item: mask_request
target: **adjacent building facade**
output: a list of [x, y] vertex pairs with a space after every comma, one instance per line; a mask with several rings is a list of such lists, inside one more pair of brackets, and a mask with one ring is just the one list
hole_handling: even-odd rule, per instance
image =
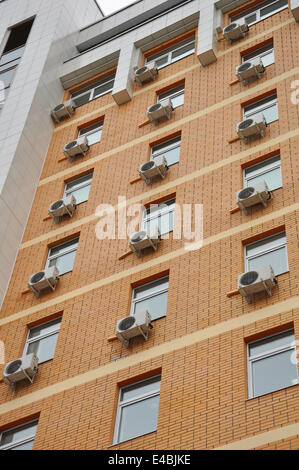
[[[0, 1], [0, 80], [3, 84], [0, 115], [1, 247], [1, 291], [4, 298], [0, 318], [0, 356], [5, 380], [0, 381], [0, 449], [198, 449], [299, 449], [298, 382], [299, 295], [298, 204], [299, 109], [298, 0], [255, 1], [239, 0], [141, 0], [105, 18], [94, 1]], [[34, 375], [29, 359], [38, 356], [38, 372]], [[192, 225], [178, 235], [190, 214]], [[11, 384], [17, 373], [23, 374], [24, 380]]]

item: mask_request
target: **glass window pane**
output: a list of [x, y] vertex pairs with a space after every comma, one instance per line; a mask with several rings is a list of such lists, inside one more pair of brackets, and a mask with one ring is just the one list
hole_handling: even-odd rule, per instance
[[262, 99], [244, 107], [244, 110], [247, 116], [259, 112], [263, 112], [263, 110], [269, 106], [274, 105], [277, 103], [277, 97], [276, 95], [272, 95], [272, 96]]
[[270, 191], [272, 191], [278, 188], [282, 187], [282, 180], [281, 169], [280, 167], [278, 168], [270, 171], [261, 175], [251, 178], [250, 177], [247, 181], [247, 186], [255, 185], [258, 181], [265, 180], [268, 186]]
[[125, 387], [121, 389], [121, 401], [125, 401], [140, 397], [146, 394], [148, 394], [152, 392], [159, 391], [160, 389], [161, 376], [156, 376], [142, 382]]
[[101, 128], [95, 132], [92, 133], [87, 136], [87, 139], [88, 143], [90, 146], [97, 143], [101, 141], [102, 132], [102, 128]]
[[23, 450], [33, 450], [34, 440], [31, 441], [27, 442], [23, 444], [17, 445], [11, 448], [10, 450], [16, 450], [14, 451]]
[[42, 339], [38, 341], [33, 341], [35, 342], [28, 344], [27, 354], [35, 353], [39, 359], [39, 364], [52, 359], [54, 358], [55, 351], [58, 338], [58, 333], [52, 335]]
[[55, 331], [60, 328], [61, 321], [61, 317], [59, 319], [49, 323], [33, 328], [30, 329], [29, 335], [29, 339], [38, 338], [38, 336], [50, 333]]
[[50, 252], [50, 256], [62, 254], [67, 251], [77, 248], [79, 240], [77, 237], [76, 239], [72, 240], [69, 242], [63, 244], [56, 247], [51, 248]]
[[261, 354], [266, 353], [274, 349], [279, 348], [286, 346], [295, 341], [294, 331], [290, 330], [279, 334], [274, 336], [269, 337], [255, 342], [249, 345], [249, 352], [250, 356], [255, 356]]
[[174, 211], [171, 211], [166, 214], [162, 215], [158, 217], [147, 221], [146, 224], [146, 230], [150, 231], [155, 229], [155, 227], [159, 226], [160, 234], [163, 235], [169, 233], [173, 231], [174, 219]]
[[246, 247], [246, 252], [248, 256], [252, 256], [275, 247], [279, 245], [287, 243], [286, 242], [286, 236], [285, 232], [283, 232], [278, 234], [248, 245]]
[[178, 95], [175, 95], [177, 96], [171, 98], [173, 108], [175, 109], [176, 108], [183, 105], [184, 103], [184, 92], [183, 92]]
[[38, 423], [37, 422], [33, 422], [33, 423], [28, 424], [3, 432], [1, 439], [1, 446], [4, 445], [30, 437], [34, 436], [36, 433]]
[[161, 58], [156, 60], [157, 67], [158, 69], [168, 64], [168, 63], [169, 58], [167, 54], [166, 56], [165, 56]]
[[288, 268], [287, 255], [286, 247], [281, 247], [283, 248], [278, 249], [266, 254], [264, 254], [248, 261], [248, 268], [251, 272], [251, 270], [258, 270], [261, 266], [271, 265], [274, 271], [275, 275], [277, 275], [288, 272]]
[[99, 122], [97, 122], [89, 126], [82, 128], [79, 132], [79, 136], [84, 135], [90, 132], [94, 131], [98, 131], [103, 125], [103, 121]]
[[279, 0], [266, 7], [262, 8], [261, 8], [260, 12], [261, 18], [275, 12], [277, 10], [283, 7], [288, 5], [288, 0]]
[[14, 68], [7, 70], [4, 72], [0, 72], [0, 90], [9, 86], [11, 83], [16, 69]]
[[155, 320], [164, 316], [166, 316], [167, 309], [168, 291], [156, 295], [145, 300], [139, 301], [135, 304], [134, 314], [141, 312], [148, 311], [150, 314], [152, 320]]
[[258, 14], [254, 13], [250, 15], [246, 17], [245, 16], [245, 21], [247, 25], [249, 25], [254, 24], [257, 20], [257, 15]]
[[181, 141], [181, 137], [177, 137], [177, 138], [167, 141], [153, 147], [152, 148], [152, 155], [155, 156], [155, 155], [164, 153], [170, 149], [174, 146], [179, 145]]
[[72, 191], [69, 193], [67, 194], [73, 194], [76, 199], [76, 204], [80, 204], [84, 202], [88, 201], [91, 185], [87, 185], [89, 186], [86, 186], [77, 190]]
[[72, 181], [66, 184], [66, 191], [68, 192], [71, 190], [75, 189], [79, 186], [86, 183], [91, 182], [93, 175], [92, 173], [85, 176]]
[[277, 165], [280, 161], [280, 156], [278, 155], [276, 156], [271, 158], [263, 161], [259, 163], [245, 169], [245, 176], [247, 177], [251, 177], [257, 175], [262, 172], [266, 170], [269, 170]]
[[[176, 147], [172, 149], [168, 150], [160, 154], [164, 155], [167, 161], [168, 166], [172, 165], [179, 162], [180, 158], [180, 146]], [[155, 158], [155, 155], [153, 155], [153, 158]]]
[[2, 55], [0, 59], [0, 65], [16, 60], [21, 58], [24, 50], [25, 48], [25, 46], [23, 46], [8, 52]]
[[74, 98], [73, 99], [75, 103], [76, 107], [79, 107], [89, 102], [90, 100], [91, 93], [87, 93], [83, 95], [78, 97]]
[[298, 377], [297, 364], [292, 363], [293, 350], [289, 350], [264, 359], [253, 362], [252, 367], [253, 392], [254, 396], [258, 396], [293, 385], [295, 384]]
[[264, 67], [266, 67], [274, 63], [275, 62], [274, 49], [273, 49], [266, 54], [265, 54], [261, 57]]
[[168, 288], [169, 282], [169, 277], [164, 277], [166, 278], [161, 279], [134, 289], [133, 297], [136, 299], [143, 298], [143, 297], [151, 294], [164, 289]]
[[159, 395], [158, 395], [136, 403], [126, 406], [122, 408], [121, 421], [120, 425], [119, 442], [121, 442], [155, 431], [157, 428], [159, 404]]
[[76, 255], [76, 251], [73, 251], [65, 255], [62, 255], [50, 261], [49, 266], [55, 266], [59, 269], [59, 274], [62, 275], [72, 271], [73, 269], [74, 264]]
[[278, 118], [278, 107], [277, 103], [272, 106], [262, 111], [265, 117], [266, 121], [269, 125], [272, 122], [276, 121]]
[[113, 80], [95, 88], [94, 93], [94, 98], [96, 98], [106, 93], [110, 92], [113, 88], [114, 84], [114, 80]]
[[191, 54], [195, 51], [195, 45], [192, 41], [192, 43], [186, 45], [172, 52], [172, 61], [175, 61], [183, 58]]

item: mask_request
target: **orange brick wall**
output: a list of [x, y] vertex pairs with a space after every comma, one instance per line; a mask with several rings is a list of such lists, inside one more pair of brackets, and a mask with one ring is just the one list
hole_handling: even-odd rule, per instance
[[[249, 36], [232, 47], [224, 41], [219, 42], [219, 56], [217, 62], [205, 68], [201, 67], [195, 54], [161, 70], [156, 81], [142, 88], [135, 85], [133, 101], [118, 108], [110, 93], [78, 109], [74, 117], [56, 126], [23, 239], [27, 244], [20, 250], [0, 316], [0, 338], [5, 344], [7, 362], [22, 355], [28, 325], [61, 311], [62, 323], [54, 360], [41, 365], [33, 385], [19, 384], [15, 396], [4, 383], [0, 383], [0, 407], [94, 369], [143, 353], [185, 336], [279, 304], [298, 295], [299, 275], [299, 258], [298, 243], [299, 211], [297, 207], [282, 214], [278, 212], [296, 204], [299, 194], [299, 135], [292, 132], [298, 129], [299, 107], [292, 104], [290, 98], [290, 83], [297, 78], [299, 29], [287, 9], [250, 28]], [[292, 322], [299, 340], [298, 310], [287, 308], [280, 313], [193, 344], [164, 354], [158, 354], [131, 367], [124, 365], [121, 370], [39, 400], [33, 400], [0, 415], [0, 428], [40, 412], [34, 449], [106, 449], [111, 446], [118, 386], [121, 382], [161, 368], [162, 378], [158, 430], [153, 433], [116, 446], [111, 449], [205, 449], [217, 447], [293, 423], [298, 421], [299, 385], [251, 400], [247, 400], [247, 380], [244, 338]], [[164, 240], [156, 253], [147, 252], [139, 259], [132, 255], [120, 261], [118, 257], [128, 250], [127, 240], [97, 240], [95, 234], [96, 218], [88, 220], [101, 203], [118, 204], [118, 194], [145, 204], [175, 193], [177, 204], [195, 203], [204, 205], [204, 238], [209, 240], [199, 251], [180, 252], [185, 242], [181, 240]], [[226, 294], [237, 288], [237, 277], [244, 269], [243, 240], [280, 226], [285, 226], [290, 271], [278, 277], [280, 282], [270, 298], [258, 294], [250, 306], [239, 296], [228, 298]], [[137, 338], [127, 351], [118, 341], [108, 342], [108, 338], [114, 335], [117, 320], [129, 314], [132, 284], [168, 270], [170, 277], [167, 317], [156, 321], [148, 342]], [[247, 217], [241, 212], [230, 214], [235, 205], [235, 192], [242, 187], [242, 165], [278, 149], [281, 155], [283, 188], [276, 190], [266, 210], [257, 205]], [[80, 239], [73, 272], [62, 277], [55, 292], [44, 294], [38, 300], [30, 293], [24, 293], [30, 275], [44, 267], [49, 246], [79, 233]], [[245, 146], [243, 142], [227, 143], [236, 135], [236, 123], [241, 120], [241, 104], [270, 90], [277, 90], [280, 119], [268, 127], [265, 137], [251, 142]], [[138, 176], [138, 167], [149, 158], [150, 144], [176, 132], [181, 131], [181, 163], [171, 167], [165, 180], [155, 182], [148, 187], [141, 181], [131, 186], [130, 181]], [[51, 220], [45, 221], [50, 203], [60, 198], [66, 181], [91, 169], [94, 173], [89, 201], [79, 206], [73, 218], [57, 225]], [[274, 41], [275, 60], [262, 79], [245, 87], [241, 84], [230, 86], [241, 52], [272, 37]], [[185, 78], [185, 105], [176, 109], [170, 122], [137, 127], [146, 120], [146, 108], [156, 101], [156, 92]], [[93, 146], [85, 158], [74, 162], [62, 161], [64, 144], [77, 137], [78, 127], [103, 115], [105, 119], [101, 142]], [[262, 448], [298, 448], [298, 436]], [[92, 287], [97, 281], [102, 281], [101, 287]], [[82, 295], [79, 289], [88, 287]]]

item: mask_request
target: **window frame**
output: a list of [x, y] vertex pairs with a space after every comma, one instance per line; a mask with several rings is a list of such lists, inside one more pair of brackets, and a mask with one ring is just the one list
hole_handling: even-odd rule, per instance
[[[280, 168], [281, 175], [281, 179], [282, 181], [282, 177], [281, 156], [279, 152], [278, 154], [261, 161], [255, 164], [248, 166], [245, 168], [243, 168], [243, 187], [245, 188], [250, 186], [250, 180], [255, 178], [261, 176], [265, 175], [276, 169]], [[250, 178], [246, 178], [246, 170], [267, 162], [276, 158], [279, 157], [279, 160], [274, 166], [267, 170], [267, 169], [260, 170], [258, 174], [256, 174]], [[271, 191], [275, 191], [275, 190], [283, 187], [283, 183], [275, 189], [271, 189]]]
[[[253, 377], [252, 364], [256, 361], [269, 358], [270, 357], [275, 356], [281, 353], [292, 350], [296, 351], [295, 334], [294, 327], [286, 330], [267, 336], [261, 338], [257, 340], [251, 341], [246, 344], [247, 360], [247, 366], [248, 388], [248, 398], [251, 399], [259, 397], [265, 395], [254, 395], [253, 381]], [[250, 346], [261, 341], [276, 337], [283, 334], [287, 333], [292, 331], [294, 336], [294, 341], [286, 345], [275, 348], [270, 349], [267, 351], [250, 357]], [[298, 370], [298, 360], [297, 363], [297, 379], [299, 379]], [[282, 389], [277, 389], [270, 392], [264, 394], [272, 393]], [[283, 389], [289, 387], [283, 387]]]
[[246, 14], [241, 13], [238, 15], [232, 15], [230, 18], [230, 23], [232, 23], [241, 19], [244, 19], [245, 23], [246, 22], [246, 18], [253, 15], [255, 12], [256, 16], [256, 20], [255, 21], [248, 24], [249, 27], [272, 16], [277, 13], [283, 10], [288, 8], [288, 4], [287, 4], [268, 14], [262, 17], [261, 16], [261, 10], [276, 3], [276, 2], [280, 0], [273, 0], [271, 3], [271, 0], [270, 0], [263, 2], [265, 4], [256, 9], [253, 9], [256, 7], [252, 7], [251, 12]]
[[[249, 261], [253, 259], [261, 257], [262, 255], [266, 255], [279, 249], [283, 247], [285, 247], [286, 260], [286, 264], [287, 270], [279, 274], [274, 274], [277, 276], [289, 272], [288, 252], [287, 247], [287, 239], [285, 230], [282, 231], [274, 234], [258, 240], [254, 242], [244, 245], [244, 256], [245, 272], [249, 272], [250, 270], [249, 265]], [[261, 242], [265, 242], [268, 240], [282, 234], [284, 234], [285, 240], [285, 242], [277, 244], [276, 246], [268, 249], [262, 249], [262, 246], [260, 251], [254, 255], [248, 256], [247, 253], [247, 248], [253, 245]]]
[[[146, 231], [146, 226], [148, 222], [161, 217], [172, 212], [173, 212], [173, 218], [175, 214], [176, 204], [176, 197], [175, 197], [157, 204], [152, 204], [148, 207], [144, 209], [142, 213], [141, 228], [142, 231]], [[147, 214], [148, 210], [153, 206], [160, 206], [161, 205], [162, 206], [160, 210], [159, 207], [158, 207], [156, 211], [155, 211], [151, 214]], [[160, 235], [162, 236], [167, 234], [173, 232], [173, 229]], [[171, 203], [172, 204], [167, 204], [167, 203]]]
[[[113, 445], [119, 444], [127, 441], [120, 441], [119, 437], [120, 433], [121, 422], [122, 414], [122, 409], [126, 406], [138, 403], [152, 397], [156, 396], [161, 395], [161, 374], [158, 374], [149, 378], [141, 380], [119, 388], [118, 393], [118, 399], [116, 416], [115, 423], [113, 438]], [[121, 400], [121, 395], [123, 390], [132, 386], [133, 385], [137, 386], [147, 382], [154, 379], [160, 378], [160, 381], [156, 383], [159, 383], [159, 389], [146, 393], [142, 395], [135, 395], [137, 397], [126, 400]], [[135, 439], [145, 434], [143, 434], [127, 440]]]
[[[57, 259], [68, 254], [73, 252], [77, 252], [80, 237], [78, 235], [78, 237], [51, 247], [48, 251], [47, 259], [46, 264], [46, 269], [50, 267], [50, 263], [52, 260]], [[59, 255], [60, 254], [54, 255], [50, 255], [52, 249], [55, 249], [63, 246], [71, 242], [72, 240], [75, 243], [76, 240], [76, 247], [75, 248], [71, 248], [65, 252]], [[64, 274], [59, 273], [60, 276], [62, 276], [69, 273], [73, 271], [73, 267], [72, 270], [62, 273]]]
[[[164, 101], [164, 100], [171, 99], [172, 105], [173, 105], [173, 98], [179, 97], [179, 96], [183, 95], [184, 98], [185, 92], [185, 83], [182, 84], [178, 85], [177, 85], [165, 92], [159, 93], [157, 95], [157, 103], [160, 103]], [[184, 105], [184, 101], [183, 103], [178, 105], [179, 106], [173, 106], [173, 108], [176, 109], [176, 108]], [[163, 95], [167, 95], [163, 98], [159, 98]]]
[[[46, 322], [41, 324], [34, 327], [28, 328], [27, 336], [26, 339], [23, 352], [22, 357], [26, 357], [27, 356], [27, 352], [29, 347], [32, 343], [40, 341], [48, 337], [53, 336], [57, 334], [57, 342], [61, 326], [62, 318], [63, 317], [58, 317], [58, 318]], [[29, 337], [32, 330], [40, 328], [50, 324], [53, 323], [53, 324], [57, 323], [57, 327], [56, 330], [40, 335], [37, 337], [30, 339]], [[53, 360], [54, 356], [53, 358], [47, 359], [41, 362], [39, 360], [39, 364], [40, 364]], [[54, 353], [55, 355], [55, 351], [54, 349]]]
[[8, 444], [5, 444], [1, 446], [2, 435], [8, 432], [11, 432], [25, 426], [26, 425], [33, 425], [36, 423], [38, 426], [39, 419], [34, 419], [36, 420], [29, 421], [28, 423], [24, 423], [20, 425], [7, 429], [1, 432], [0, 433], [0, 451], [5, 450], [9, 450], [31, 441], [33, 441], [33, 445], [35, 443], [34, 442], [37, 430], [36, 431], [34, 435]]
[[[162, 142], [159, 144], [151, 146], [150, 151], [150, 161], [154, 161], [156, 157], [163, 155], [164, 155], [169, 151], [174, 149], [177, 148], [181, 149], [181, 135], [177, 136]], [[173, 141], [173, 145], [165, 151], [165, 149], [158, 150], [156, 154], [154, 148], [162, 146], [164, 143], [166, 147], [168, 145]], [[179, 159], [178, 161], [174, 163], [168, 164], [168, 166], [172, 166], [179, 163], [180, 161], [180, 152], [179, 154]]]
[[273, 62], [267, 65], [264, 65], [264, 67], [267, 67], [274, 64], [275, 62], [275, 57], [274, 46], [273, 41], [272, 43], [262, 46], [248, 53], [244, 54], [240, 57], [242, 58], [242, 63], [258, 58], [261, 58], [261, 60], [266, 56], [271, 53], [273, 53]]
[[[162, 277], [133, 288], [132, 293], [130, 311], [130, 316], [134, 316], [135, 312], [136, 304], [143, 301], [164, 293], [169, 292], [169, 275]], [[137, 289], [148, 286], [157, 282], [158, 281], [164, 282], [168, 279], [168, 283], [167, 288], [159, 288], [150, 294], [145, 295], [141, 297], [135, 299], [134, 296]], [[151, 321], [155, 321], [166, 317], [167, 313], [166, 311], [165, 314], [160, 316], [160, 317], [154, 319]]]
[[[115, 73], [106, 77], [101, 80], [94, 82], [88, 86], [88, 85], [82, 88], [82, 93], [79, 93], [80, 89], [76, 91], [70, 93], [70, 99], [71, 99], [75, 102], [75, 100], [84, 96], [85, 95], [90, 94], [88, 101], [84, 102], [84, 103], [77, 106], [76, 103], [75, 103], [75, 107], [78, 108], [85, 105], [94, 100], [99, 98], [100, 97], [112, 92], [114, 87], [116, 73]], [[96, 96], [93, 95], [95, 95], [95, 91], [96, 89], [109, 83], [109, 82], [113, 82], [112, 85], [111, 89], [105, 91]]]
[[[189, 38], [174, 44], [175, 45], [167, 47], [163, 50], [168, 50], [168, 52], [164, 52], [164, 54], [162, 49], [161, 52], [161, 56], [159, 52], [150, 55], [145, 58], [145, 64], [152, 62], [156, 62], [163, 59], [167, 56], [167, 62], [160, 66], [157, 64], [158, 71], [159, 70], [187, 57], [195, 53], [195, 47], [196, 43], [195, 39], [195, 35], [191, 36], [193, 39], [188, 40]], [[177, 51], [184, 47], [191, 45], [191, 44], [195, 44], [193, 50], [189, 52], [182, 56], [174, 59], [172, 59], [172, 54]]]
[[[73, 194], [73, 192], [83, 189], [88, 186], [91, 188], [91, 186], [93, 178], [93, 172], [92, 172], [85, 175], [74, 179], [65, 183], [63, 197], [67, 197], [72, 194]], [[68, 185], [77, 181], [84, 180], [82, 179], [88, 177], [86, 176], [90, 176], [90, 179], [80, 184], [79, 185], [79, 186], [72, 190], [67, 190], [67, 187]], [[82, 201], [78, 203], [76, 201], [76, 204], [77, 206], [84, 203], [88, 201], [88, 199], [84, 200], [86, 201]]]
[[[267, 96], [269, 97], [262, 98], [248, 105], [242, 106], [242, 116], [243, 120], [247, 119], [251, 119], [256, 115], [265, 113], [264, 112], [264, 111], [274, 106], [272, 105], [276, 103], [277, 113], [277, 117], [274, 121], [268, 122], [270, 123], [267, 122], [268, 125], [272, 123], [277, 121], [279, 119], [278, 108], [278, 100], [277, 93], [276, 93], [272, 95]], [[247, 107], [253, 108], [248, 111], [245, 111]], [[258, 103], [265, 102], [264, 106]], [[257, 107], [262, 109], [260, 109], [256, 110]], [[252, 107], [255, 106], [255, 108]]]
[[[102, 121], [98, 121], [85, 127], [79, 129], [78, 132], [78, 138], [84, 136], [86, 136], [88, 141], [88, 138], [88, 137], [99, 132], [100, 132], [100, 138], [98, 141], [94, 142], [91, 144], [88, 142], [89, 146], [95, 145], [101, 142], [102, 135], [104, 123], [104, 119], [100, 120]], [[83, 131], [96, 125], [97, 123], [98, 125], [99, 126], [91, 130], [86, 132], [81, 132]]]

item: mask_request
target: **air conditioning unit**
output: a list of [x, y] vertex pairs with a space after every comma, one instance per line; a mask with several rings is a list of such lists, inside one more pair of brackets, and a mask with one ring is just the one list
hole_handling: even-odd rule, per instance
[[158, 156], [153, 160], [146, 163], [140, 166], [139, 173], [141, 177], [146, 183], [146, 184], [150, 184], [151, 181], [154, 177], [159, 176], [163, 179], [165, 178], [167, 170], [168, 170], [167, 160], [166, 160], [165, 156]]
[[277, 285], [277, 280], [274, 274], [273, 269], [271, 265], [267, 265], [262, 267], [255, 271], [250, 271], [243, 274], [239, 275], [238, 282], [238, 289], [241, 295], [246, 298], [247, 302], [251, 304], [252, 296], [253, 294], [265, 291], [271, 297], [271, 289]]
[[71, 99], [64, 103], [60, 104], [53, 109], [51, 113], [51, 116], [54, 121], [54, 122], [58, 123], [62, 121], [64, 119], [71, 117], [75, 113], [76, 107], [74, 101]]
[[251, 78], [261, 78], [262, 74], [265, 72], [265, 68], [263, 64], [262, 59], [258, 57], [251, 60], [245, 62], [241, 65], [236, 68], [236, 74], [239, 80], [243, 82], [243, 84], [246, 84], [246, 81]]
[[53, 203], [51, 205], [49, 209], [49, 214], [54, 220], [57, 224], [60, 221], [61, 217], [67, 214], [71, 217], [72, 217], [76, 209], [76, 199], [74, 195], [68, 195], [70, 196], [65, 196], [60, 200]]
[[242, 21], [238, 21], [234, 22], [227, 26], [223, 29], [223, 36], [231, 43], [234, 41], [245, 37], [246, 33], [249, 31], [249, 27], [246, 22], [243, 19]]
[[267, 126], [265, 116], [261, 113], [252, 118], [248, 118], [237, 124], [237, 132], [239, 137], [243, 139], [246, 144], [248, 139], [248, 138], [254, 136], [260, 135], [262, 138], [264, 135], [265, 130]]
[[147, 249], [145, 248], [152, 247], [156, 252], [158, 244], [161, 240], [160, 232], [158, 227], [153, 227], [155, 228], [149, 231], [150, 232], [145, 231], [141, 231], [136, 233], [131, 236], [129, 245], [132, 251], [139, 257], [142, 250]]
[[167, 119], [169, 120], [174, 109], [172, 105], [172, 102], [170, 98], [166, 99], [163, 99], [163, 102], [160, 102], [153, 105], [148, 108], [147, 113], [148, 119], [156, 124], [161, 120], [163, 119]]
[[30, 278], [28, 285], [29, 289], [34, 293], [37, 298], [39, 297], [41, 291], [45, 289], [50, 287], [54, 291], [59, 280], [59, 272], [57, 266], [53, 266], [47, 268], [43, 271], [33, 274]]
[[77, 139], [65, 145], [64, 149], [64, 153], [67, 158], [72, 162], [74, 157], [81, 155], [81, 156], [85, 156], [89, 149], [89, 146], [88, 141], [86, 136], [82, 136]]
[[248, 214], [248, 207], [250, 207], [260, 203], [265, 207], [267, 206], [267, 201], [271, 199], [271, 193], [265, 180], [261, 180], [256, 183], [252, 186], [250, 186], [239, 191], [236, 194], [237, 203], [240, 209], [244, 211], [247, 216]]
[[38, 364], [39, 358], [33, 353], [13, 361], [6, 364], [3, 374], [3, 381], [7, 384], [13, 389], [15, 389], [15, 385], [16, 383], [25, 379], [28, 379], [30, 383], [33, 383], [34, 378], [38, 370]]
[[146, 65], [140, 68], [135, 71], [135, 79], [141, 86], [145, 83], [149, 82], [153, 80], [157, 77], [158, 73], [158, 69], [155, 61], [153, 62], [147, 63]]
[[118, 321], [116, 329], [116, 335], [121, 342], [128, 348], [130, 339], [134, 338], [138, 336], [142, 335], [145, 341], [147, 341], [148, 337], [149, 330], [153, 328], [150, 315], [148, 311], [143, 312], [137, 312], [134, 316], [130, 316], [119, 321]]

